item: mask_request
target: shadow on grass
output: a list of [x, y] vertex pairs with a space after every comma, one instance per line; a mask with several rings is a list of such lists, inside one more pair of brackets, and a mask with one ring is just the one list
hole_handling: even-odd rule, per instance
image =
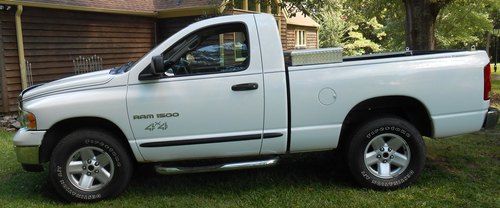
[[[133, 177], [124, 197], [131, 194], [135, 197], [148, 197], [157, 195], [180, 196], [192, 196], [222, 193], [226, 194], [229, 190], [233, 194], [244, 194], [248, 192], [255, 192], [277, 188], [284, 188], [288, 187], [303, 188], [322, 186], [330, 186], [342, 189], [356, 187], [346, 170], [337, 168], [338, 164], [333, 160], [330, 153], [317, 153], [308, 155], [298, 155], [285, 159], [275, 167], [249, 170], [218, 172], [164, 176], [156, 173], [152, 165], [141, 165], [137, 167]], [[29, 199], [37, 201], [44, 201], [61, 202], [48, 180], [47, 170], [41, 173], [28, 173], [19, 169], [0, 178], [0, 198], [21, 199]]]
[[[270, 195], [277, 195], [281, 199], [287, 199], [299, 197], [305, 197], [309, 194], [339, 193], [344, 196], [354, 192], [357, 197], [372, 195], [385, 196], [372, 191], [360, 188], [353, 181], [344, 165], [335, 159], [333, 153], [316, 153], [310, 154], [288, 156], [275, 167], [251, 170], [191, 174], [167, 176], [156, 174], [152, 165], [141, 165], [137, 167], [127, 191], [116, 200], [110, 200], [102, 203], [119, 205], [123, 201], [134, 204], [138, 204], [142, 202], [169, 199], [190, 201], [198, 199], [217, 199], [230, 201], [244, 196], [246, 200], [258, 200]], [[484, 148], [498, 143], [500, 128], [496, 130], [471, 134], [453, 138], [449, 140], [425, 140], [428, 145], [428, 153], [427, 162], [421, 178], [411, 189], [396, 192], [409, 194], [446, 187], [458, 191], [471, 186], [474, 181], [465, 182], [463, 178], [480, 169], [485, 173], [477, 180], [486, 179], [491, 180], [489, 165], [468, 162], [476, 160], [481, 153], [491, 164], [491, 159], [496, 155], [485, 155], [495, 153], [494, 149], [485, 152]], [[39, 173], [28, 173], [21, 170], [18, 164], [5, 162], [0, 173], [0, 202], [6, 202], [15, 201], [21, 204], [41, 204], [58, 205], [61, 201], [48, 181], [47, 172]], [[471, 166], [465, 169], [461, 169], [460, 163]]]
[[129, 187], [129, 192], [143, 196], [158, 195], [205, 195], [209, 193], [226, 193], [229, 191], [233, 194], [244, 194], [250, 192], [258, 192], [278, 188], [284, 188], [288, 187], [303, 188], [312, 187], [320, 185], [325, 186], [334, 186], [338, 188], [351, 188], [356, 186], [346, 171], [336, 167], [342, 166], [331, 158], [331, 154], [325, 153], [318, 153], [311, 155], [298, 155], [282, 160], [278, 166], [268, 168], [234, 171], [190, 174], [165, 176], [154, 173], [152, 165], [147, 165], [141, 166], [147, 171], [137, 171]]

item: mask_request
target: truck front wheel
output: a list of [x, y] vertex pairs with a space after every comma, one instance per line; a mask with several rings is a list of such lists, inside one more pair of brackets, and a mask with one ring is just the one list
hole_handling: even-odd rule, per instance
[[349, 168], [353, 176], [359, 184], [365, 187], [377, 189], [393, 189], [406, 187], [417, 179], [423, 169], [425, 161], [425, 145], [422, 137], [418, 131], [413, 125], [402, 119], [395, 117], [386, 117], [373, 120], [362, 125], [353, 136], [347, 153]]
[[132, 162], [126, 150], [123, 146], [113, 135], [101, 130], [93, 129], [83, 129], [72, 132], [60, 141], [53, 151], [50, 162], [49, 173], [49, 177], [52, 184], [58, 193], [67, 201], [84, 202], [88, 202], [95, 201], [116, 196], [124, 191], [132, 175]]

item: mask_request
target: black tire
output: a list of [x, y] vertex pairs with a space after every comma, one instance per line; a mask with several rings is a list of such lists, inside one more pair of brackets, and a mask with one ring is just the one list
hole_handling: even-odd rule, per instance
[[[56, 191], [64, 200], [72, 202], [91, 202], [109, 198], [115, 197], [125, 190], [131, 178], [133, 171], [133, 163], [124, 146], [117, 140], [115, 136], [103, 130], [95, 129], [82, 129], [70, 133], [59, 142], [52, 153], [49, 168], [49, 178]], [[98, 153], [102, 154], [106, 153], [109, 162], [106, 168], [113, 166], [112, 177], [97, 190], [84, 190], [80, 189], [71, 182], [67, 172], [66, 165], [69, 164], [69, 160], [77, 150], [81, 150], [81, 148], [95, 148], [103, 151]], [[97, 169], [97, 165], [90, 170], [90, 165], [86, 168], [92, 172]], [[95, 182], [90, 182], [93, 187]]]
[[[351, 138], [347, 153], [349, 168], [353, 177], [361, 186], [374, 189], [383, 190], [390, 190], [407, 187], [416, 180], [417, 180], [423, 169], [425, 164], [425, 145], [422, 137], [417, 129], [410, 123], [400, 118], [394, 117], [384, 117], [369, 121], [359, 127]], [[397, 150], [392, 150], [388, 145], [392, 139], [403, 140], [402, 147]], [[405, 165], [398, 165], [402, 163], [394, 163], [394, 157], [403, 154], [407, 154], [411, 153], [406, 161]], [[375, 153], [376, 159], [371, 161], [376, 163], [373, 166], [371, 162], [365, 162], [365, 151], [368, 159], [370, 153]], [[380, 139], [385, 142], [379, 150], [373, 147], [380, 143]], [[392, 176], [391, 169], [395, 170]], [[381, 171], [388, 166], [385, 170], [390, 171]], [[410, 151], [405, 151], [408, 147]], [[398, 150], [399, 155], [395, 155]], [[391, 145], [396, 147], [399, 145]], [[387, 172], [390, 173], [388, 177]]]

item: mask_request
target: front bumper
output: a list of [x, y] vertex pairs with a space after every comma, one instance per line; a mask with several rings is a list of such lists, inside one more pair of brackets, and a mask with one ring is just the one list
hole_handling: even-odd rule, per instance
[[45, 134], [45, 131], [31, 131], [23, 128], [19, 130], [14, 137], [13, 142], [15, 147], [14, 147], [16, 154], [18, 162], [24, 165], [40, 165], [39, 154], [39, 148]]
[[499, 118], [499, 114], [500, 114], [498, 109], [494, 108], [489, 108], [488, 112], [487, 112], [485, 120], [483, 124], [483, 128], [486, 129], [493, 129], [497, 125]]
[[17, 157], [17, 161], [22, 164], [24, 164], [35, 165], [40, 164], [39, 159], [39, 146], [30, 146], [26, 147], [20, 146], [15, 146], [15, 152]]

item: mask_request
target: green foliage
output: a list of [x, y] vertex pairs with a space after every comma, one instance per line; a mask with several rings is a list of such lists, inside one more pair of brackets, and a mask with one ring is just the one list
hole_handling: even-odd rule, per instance
[[499, 5], [498, 1], [492, 0], [473, 1], [469, 0], [457, 0], [444, 8], [438, 17], [437, 22], [436, 34], [437, 40], [437, 48], [470, 48], [473, 44], [479, 48], [484, 48], [486, 44], [486, 34], [492, 31], [493, 27], [493, 21], [490, 14], [491, 14], [499, 9]]
[[331, 9], [323, 11], [318, 13], [314, 16], [316, 20], [321, 26], [321, 30], [319, 30], [320, 47], [324, 48], [325, 47], [332, 47], [341, 46], [343, 39], [344, 35], [348, 32], [348, 25], [344, 18], [345, 18], [342, 13], [343, 9], [342, 4], [338, 4], [336, 9]]
[[[377, 17], [372, 17], [365, 21], [368, 18], [362, 13], [357, 10], [353, 9], [352, 4], [352, 0], [328, 0], [326, 5], [311, 16], [322, 26], [319, 33], [321, 47], [336, 47], [340, 46], [344, 48], [344, 53], [347, 55], [361, 55], [367, 53], [378, 52], [382, 50], [380, 43], [386, 35], [385, 31], [383, 31], [383, 25], [379, 23]], [[351, 5], [351, 6], [343, 6], [345, 5]]]
[[[319, 37], [321, 47], [328, 47], [341, 46], [345, 48], [348, 55], [355, 55], [383, 51], [400, 51], [405, 49], [405, 11], [404, 2], [400, 0], [334, 0], [304, 1], [288, 0], [288, 7], [296, 7], [296, 10], [290, 8], [289, 12], [305, 11], [313, 17], [321, 26]], [[430, 0], [442, 8], [437, 18], [436, 27], [436, 49], [466, 49], [474, 45], [480, 48], [485, 48], [487, 41], [487, 33], [492, 31], [493, 25], [493, 16], [500, 14], [500, 1], [496, 0]]]
[[298, 13], [303, 13], [309, 16], [311, 16], [323, 10], [324, 6], [325, 7], [337, 6], [338, 0], [285, 0], [280, 3], [282, 7], [286, 9], [291, 16], [293, 16], [297, 14]]

